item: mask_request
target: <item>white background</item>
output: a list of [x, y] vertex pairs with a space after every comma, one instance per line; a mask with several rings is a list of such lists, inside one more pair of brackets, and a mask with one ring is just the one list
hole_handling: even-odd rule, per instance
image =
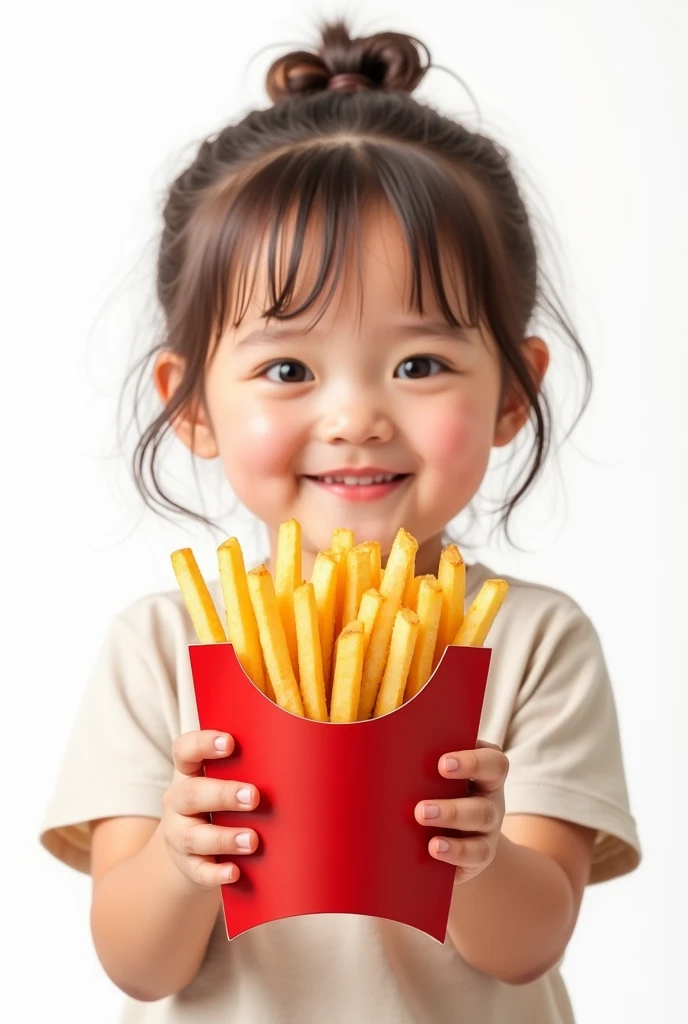
[[[157, 215], [164, 185], [203, 136], [254, 106], [266, 104], [261, 81], [275, 50], [248, 64], [263, 45], [308, 42], [316, 15], [334, 12], [334, 5], [262, 0], [253, 4], [120, 1], [117, 5], [65, 2], [16, 5], [4, 19], [2, 67], [2, 257], [2, 472], [0, 597], [6, 603], [2, 661], [4, 755], [1, 909], [4, 1020], [38, 1022], [62, 1005], [74, 1022], [115, 1022], [121, 996], [103, 973], [89, 940], [89, 882], [42, 852], [36, 835], [73, 717], [104, 630], [112, 614], [145, 592], [174, 588], [168, 555], [189, 543], [210, 572], [216, 542], [208, 533], [141, 514], [116, 444], [116, 400], [128, 358], [145, 344]], [[553, 228], [567, 298], [593, 362], [597, 386], [590, 412], [517, 522], [525, 554], [494, 542], [480, 553], [490, 566], [566, 589], [587, 609], [601, 632], [616, 691], [630, 792], [644, 850], [644, 865], [632, 876], [588, 890], [563, 970], [580, 1022], [686, 1020], [685, 746], [686, 472], [685, 378], [686, 181], [687, 5], [679, 0], [504, 0], [500, 2], [365, 0], [357, 27], [409, 31], [427, 41], [436, 62], [457, 70], [478, 98], [485, 126], [510, 147], [535, 199], [537, 216]], [[419, 95], [476, 124], [467, 96], [449, 76], [433, 71]], [[225, 523], [251, 551], [252, 529], [245, 517]], [[187, 461], [176, 464], [195, 498]], [[560, 403], [565, 401], [567, 375], [559, 373]]]

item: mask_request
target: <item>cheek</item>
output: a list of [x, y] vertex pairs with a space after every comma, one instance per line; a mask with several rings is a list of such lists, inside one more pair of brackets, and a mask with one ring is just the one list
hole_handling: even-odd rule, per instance
[[489, 455], [494, 433], [492, 412], [487, 405], [466, 399], [454, 400], [450, 402], [436, 402], [422, 419], [422, 424], [416, 432], [418, 450], [428, 465], [438, 468], [463, 467], [467, 468], [475, 462], [485, 463]]
[[301, 429], [295, 418], [262, 410], [236, 410], [227, 425], [223, 440], [223, 462], [257, 476], [272, 476], [284, 472], [290, 465], [299, 449], [301, 442]]

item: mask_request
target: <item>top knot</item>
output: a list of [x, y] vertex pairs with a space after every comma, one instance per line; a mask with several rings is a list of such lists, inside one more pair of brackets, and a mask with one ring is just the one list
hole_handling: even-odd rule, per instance
[[313, 51], [294, 51], [277, 59], [269, 69], [266, 84], [268, 95], [275, 104], [289, 97], [306, 95], [325, 90], [354, 92], [376, 90], [412, 92], [420, 82], [430, 65], [430, 55], [425, 45], [409, 35], [390, 32], [378, 33], [368, 37], [352, 38], [348, 28], [342, 21], [322, 28], [320, 45]]

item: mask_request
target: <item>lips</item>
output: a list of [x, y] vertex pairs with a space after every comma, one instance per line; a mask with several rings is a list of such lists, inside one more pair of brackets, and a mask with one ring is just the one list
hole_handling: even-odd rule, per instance
[[382, 467], [363, 467], [359, 468], [343, 468], [316, 475], [303, 475], [305, 480], [337, 500], [350, 503], [375, 502], [385, 499], [398, 491], [412, 475], [408, 473], [398, 473]]

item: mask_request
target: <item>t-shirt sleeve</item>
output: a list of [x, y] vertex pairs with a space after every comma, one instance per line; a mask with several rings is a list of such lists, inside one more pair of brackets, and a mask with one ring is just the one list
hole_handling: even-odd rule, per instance
[[77, 714], [40, 831], [40, 842], [48, 851], [68, 865], [86, 873], [90, 871], [90, 829], [94, 820], [114, 816], [162, 817], [162, 797], [173, 775], [172, 744], [178, 732], [178, 704], [175, 693], [174, 660], [159, 639], [165, 630], [154, 604], [143, 600], [115, 616], [107, 630]]
[[505, 791], [507, 813], [534, 814], [558, 818], [596, 829], [590, 883], [604, 881], [634, 870], [640, 862], [641, 852], [635, 821], [630, 811], [616, 707], [605, 659], [597, 632], [588, 617], [572, 600], [561, 600], [549, 605], [538, 624], [538, 635], [517, 698], [504, 743], [510, 766]]

